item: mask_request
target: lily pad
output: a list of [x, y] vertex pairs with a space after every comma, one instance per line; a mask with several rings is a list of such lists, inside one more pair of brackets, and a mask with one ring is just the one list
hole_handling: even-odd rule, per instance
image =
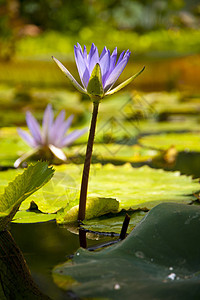
[[[96, 218], [89, 220], [84, 220], [84, 224], [80, 226], [87, 230], [95, 232], [108, 233], [108, 232], [120, 234], [122, 226], [125, 216], [126, 213], [127, 212], [123, 211], [117, 214], [112, 214], [104, 215], [98, 218]], [[130, 220], [128, 228], [127, 233], [130, 233], [132, 229], [136, 226], [147, 213], [148, 212], [142, 211], [128, 211], [128, 215], [130, 216]]]
[[[87, 219], [91, 219], [111, 212], [117, 212], [119, 207], [119, 203], [116, 199], [112, 198], [106, 198], [92, 197], [94, 198], [89, 198], [87, 199], [86, 208], [86, 214], [85, 218]], [[77, 221], [78, 217], [78, 212], [79, 208], [78, 204], [79, 202], [78, 198], [73, 204], [72, 206], [69, 202], [69, 206], [59, 212], [58, 212], [56, 220], [57, 220], [57, 223], [68, 223]]]
[[163, 203], [153, 208], [141, 222], [131, 233], [125, 240], [98, 252], [90, 252], [81, 248], [75, 254], [72, 260], [60, 265], [56, 266], [53, 271], [53, 278], [55, 283], [61, 288], [65, 290], [73, 290], [80, 298], [96, 297], [110, 299], [133, 299], [137, 300], [162, 299], [170, 300], [181, 299], [186, 300], [200, 298], [200, 288], [199, 284], [200, 276], [200, 265], [199, 250], [200, 244], [199, 233], [197, 229], [200, 225], [200, 209], [199, 207], [168, 203]]
[[[91, 168], [88, 193], [88, 198], [115, 198], [119, 203], [118, 211], [131, 209], [135, 210], [145, 208], [150, 209], [159, 203], [168, 201], [173, 202], [190, 203], [196, 199], [192, 194], [200, 190], [200, 186], [198, 180], [194, 180], [189, 176], [182, 175], [178, 172], [168, 172], [161, 169], [153, 169], [147, 166], [139, 168], [133, 168], [129, 163], [122, 166], [116, 166], [109, 164], [103, 166], [100, 164], [93, 164]], [[55, 213], [63, 208], [70, 221], [72, 217], [67, 214], [69, 210], [78, 205], [80, 192], [80, 185], [82, 173], [82, 165], [74, 165], [71, 164], [67, 165], [55, 166], [56, 171], [52, 180], [22, 203], [20, 209], [25, 211], [30, 207], [30, 203], [34, 202], [42, 213]], [[0, 173], [0, 183], [6, 185], [18, 170], [9, 170]], [[67, 217], [62, 216], [67, 223]], [[0, 184], [0, 192], [2, 187]], [[94, 213], [91, 217], [95, 217]]]
[[50, 180], [53, 175], [54, 171], [52, 168], [49, 168], [47, 162], [39, 162], [34, 165], [30, 165], [23, 173], [19, 175], [12, 181], [8, 185], [5, 189], [4, 193], [0, 195], [0, 230], [4, 229], [7, 224], [12, 220], [22, 202], [28, 197], [43, 186], [46, 183]]
[[[91, 168], [88, 192], [88, 198], [115, 198], [119, 203], [119, 211], [123, 209], [127, 210], [130, 208], [134, 210], [144, 208], [150, 209], [159, 203], [168, 201], [173, 202], [189, 203], [196, 199], [192, 194], [200, 190], [200, 186], [198, 180], [193, 180], [191, 176], [180, 175], [180, 172], [169, 172], [159, 169], [153, 169], [147, 166], [139, 168], [133, 168], [129, 163], [122, 166], [116, 166], [109, 164], [103, 166], [100, 164], [93, 164]], [[68, 165], [55, 166], [56, 171], [52, 180], [22, 203], [20, 209], [25, 210], [29, 208], [32, 201], [37, 205], [39, 210], [44, 213], [56, 213], [59, 209], [66, 208], [65, 212], [78, 204], [80, 191], [80, 185], [83, 165], [74, 165], [70, 164]], [[8, 170], [0, 173], [0, 182], [5, 185], [19, 170]]]
[[[189, 176], [182, 175], [178, 172], [168, 172], [161, 169], [153, 169], [147, 166], [139, 168], [134, 168], [129, 164], [122, 166], [114, 166], [110, 164], [104, 165], [96, 164], [91, 166], [88, 194], [88, 198], [98, 197], [115, 198], [119, 203], [119, 210], [124, 209], [128, 210], [130, 208], [134, 209], [145, 208], [150, 209], [159, 203], [166, 201], [189, 203], [195, 199], [193, 193], [200, 190], [200, 186], [198, 180], [194, 180]], [[30, 198], [22, 204], [21, 208], [28, 209], [30, 201], [34, 201], [42, 212], [49, 213], [54, 213], [62, 208], [66, 208], [69, 202], [76, 206], [78, 203], [82, 170], [82, 165], [63, 165], [55, 167], [56, 171], [52, 180]], [[68, 205], [68, 209], [72, 208]]]
[[35, 223], [51, 221], [56, 219], [56, 215], [54, 214], [44, 214], [37, 211], [35, 212], [29, 211], [19, 210], [14, 217], [12, 221], [14, 223]]
[[166, 150], [172, 146], [173, 146], [179, 151], [193, 151], [200, 152], [200, 132], [192, 133], [193, 132], [189, 133], [168, 133], [156, 135], [153, 135], [145, 136], [139, 139], [139, 142], [141, 145], [149, 148]]
[[0, 129], [0, 165], [9, 166], [13, 166], [14, 163], [17, 158], [25, 152], [30, 151], [30, 148], [18, 135], [16, 127], [10, 127], [12, 128], [5, 127]]
[[[94, 144], [93, 155], [93, 159], [100, 161], [117, 162], [133, 162], [131, 163], [143, 162], [148, 161], [154, 158], [159, 152], [156, 150], [149, 149], [142, 147], [138, 145], [134, 145], [130, 146], [122, 144], [96, 144], [95, 146]], [[68, 151], [69, 159], [75, 157], [75, 159], [78, 158], [85, 157], [86, 150], [86, 146], [80, 145], [79, 146], [75, 146], [70, 148]]]

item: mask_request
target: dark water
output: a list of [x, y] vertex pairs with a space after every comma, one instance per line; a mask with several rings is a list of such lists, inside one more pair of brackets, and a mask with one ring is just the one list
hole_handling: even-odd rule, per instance
[[[17, 224], [11, 223], [10, 227], [10, 231], [18, 246], [21, 250], [30, 269], [33, 278], [42, 292], [54, 300], [70, 299], [67, 293], [58, 288], [54, 283], [51, 273], [53, 268], [58, 264], [66, 261], [79, 247], [79, 237], [77, 234], [71, 233], [68, 229], [57, 226], [55, 222], [46, 222], [48, 223], [24, 224]], [[87, 239], [87, 246], [90, 247], [97, 244], [107, 242], [111, 240], [111, 237], [101, 237], [99, 241], [95, 240]]]

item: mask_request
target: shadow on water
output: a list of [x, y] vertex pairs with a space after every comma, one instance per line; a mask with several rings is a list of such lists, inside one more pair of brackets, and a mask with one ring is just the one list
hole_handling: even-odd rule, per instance
[[196, 152], [179, 152], [174, 163], [170, 164], [163, 164], [163, 162], [153, 161], [150, 163], [149, 164], [151, 167], [156, 168], [163, 168], [164, 170], [173, 171], [180, 171], [181, 174], [193, 176], [191, 177], [196, 178], [200, 178], [200, 153]]
[[[30, 269], [34, 281], [42, 292], [43, 292], [52, 299], [55, 300], [72, 299], [70, 295], [57, 287], [54, 283], [51, 274], [52, 270], [57, 264], [65, 262], [79, 247], [79, 238], [78, 234], [72, 233], [66, 228], [57, 226], [55, 222], [45, 222], [47, 223], [25, 224], [20, 224], [10, 223], [10, 230], [17, 244], [21, 250]], [[97, 244], [96, 239], [87, 239], [87, 246], [90, 247]], [[111, 237], [100, 237], [102, 243], [112, 240]], [[74, 296], [73, 294], [73, 299], [79, 299]]]

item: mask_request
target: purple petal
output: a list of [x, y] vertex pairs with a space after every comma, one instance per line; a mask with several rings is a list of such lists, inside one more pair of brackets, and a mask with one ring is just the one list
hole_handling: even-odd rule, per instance
[[61, 148], [62, 147], [61, 144], [64, 136], [71, 125], [72, 121], [74, 117], [74, 115], [71, 115], [62, 125], [59, 129], [57, 133], [57, 135], [55, 141], [52, 143], [56, 146]]
[[27, 144], [33, 148], [37, 146], [37, 144], [35, 140], [34, 140], [32, 136], [25, 131], [20, 128], [18, 128], [17, 131], [18, 133], [21, 137]]
[[130, 56], [130, 52], [127, 51], [120, 63], [117, 63], [116, 67], [114, 69], [110, 74], [106, 81], [104, 89], [104, 92], [108, 91], [114, 84], [119, 77], [126, 65], [128, 61]]
[[48, 104], [45, 110], [43, 118], [42, 128], [42, 132], [43, 142], [48, 145], [49, 141], [49, 137], [51, 132], [51, 129], [53, 122], [54, 115], [51, 104]]
[[116, 47], [113, 52], [110, 58], [110, 68], [109, 72], [111, 73], [115, 66], [116, 61], [117, 57], [117, 47]]
[[103, 49], [103, 50], [100, 56], [100, 60], [101, 60], [103, 56], [104, 56], [107, 51], [106, 45]]
[[83, 54], [84, 60], [87, 61], [87, 50], [85, 45], [84, 44], [84, 49]]
[[107, 77], [108, 72], [110, 68], [110, 51], [108, 50], [102, 57], [100, 60], [100, 64], [102, 75], [102, 79], [103, 87], [105, 82], [105, 81]]
[[118, 65], [120, 63], [124, 56], [125, 51], [123, 51], [120, 55], [119, 57], [116, 65]]
[[74, 46], [75, 59], [79, 74], [81, 81], [84, 87], [87, 88], [88, 82], [89, 82], [89, 78], [90, 76], [89, 71], [84, 58], [83, 55], [82, 48], [81, 50], [79, 46]]
[[26, 119], [27, 125], [33, 137], [33, 138], [37, 144], [42, 144], [42, 139], [40, 131], [40, 127], [37, 121], [29, 111], [26, 114]]
[[57, 117], [54, 122], [51, 128], [49, 143], [53, 144], [56, 139], [58, 132], [64, 123], [65, 117], [65, 112], [66, 111], [62, 110]]
[[97, 63], [99, 63], [99, 56], [97, 47], [93, 44], [92, 44], [90, 52], [88, 56], [89, 73], [91, 75], [92, 72]]
[[89, 130], [85, 128], [86, 129], [79, 130], [75, 130], [72, 132], [62, 140], [61, 147], [67, 146], [72, 143], [82, 135]]

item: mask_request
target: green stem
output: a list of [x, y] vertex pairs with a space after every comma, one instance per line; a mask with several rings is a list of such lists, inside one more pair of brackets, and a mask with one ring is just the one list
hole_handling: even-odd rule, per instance
[[89, 136], [87, 146], [86, 155], [85, 159], [83, 172], [82, 177], [79, 206], [78, 220], [83, 221], [85, 218], [86, 205], [87, 195], [88, 184], [90, 167], [92, 154], [93, 148], [94, 138], [95, 134], [96, 124], [98, 112], [99, 102], [94, 102], [93, 105], [93, 111], [91, 123]]

